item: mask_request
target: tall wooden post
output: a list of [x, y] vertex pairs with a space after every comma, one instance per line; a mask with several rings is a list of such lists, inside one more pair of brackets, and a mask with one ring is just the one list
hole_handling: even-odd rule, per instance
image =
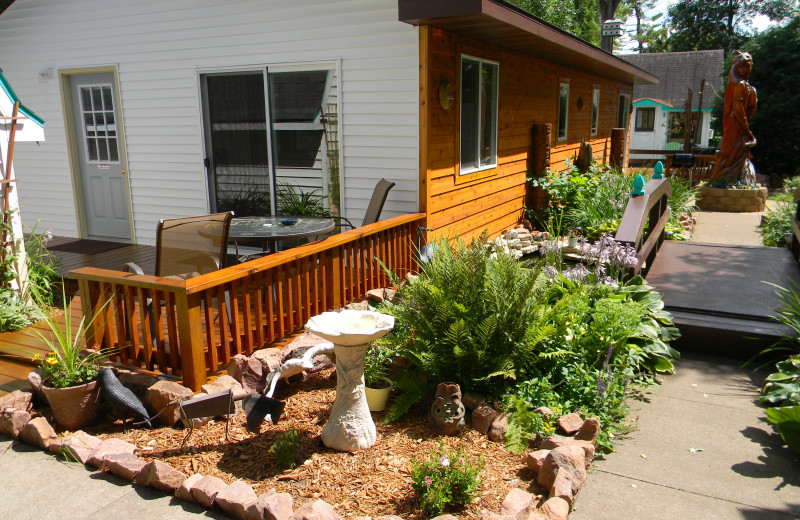
[[624, 128], [615, 128], [611, 130], [610, 160], [611, 166], [623, 170], [625, 163], [625, 154], [626, 132]]
[[[187, 387], [196, 392], [200, 391], [201, 386], [207, 382], [205, 350], [201, 326], [201, 294], [188, 294], [184, 290], [176, 292], [176, 305], [177, 309], [181, 363], [183, 384]], [[209, 345], [208, 349], [214, 349], [215, 345]], [[222, 315], [218, 319], [223, 320]], [[149, 337], [144, 340], [149, 341]]]
[[[532, 141], [528, 164], [529, 177], [543, 177], [550, 165], [552, 123], [534, 123], [532, 126]], [[526, 192], [526, 206], [531, 209], [541, 209], [545, 207], [546, 203], [546, 196], [542, 189], [535, 189], [528, 185]]]

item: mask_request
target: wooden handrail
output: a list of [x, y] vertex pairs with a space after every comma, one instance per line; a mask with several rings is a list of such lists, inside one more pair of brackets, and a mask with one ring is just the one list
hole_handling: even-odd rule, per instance
[[103, 316], [86, 331], [86, 340], [115, 350], [114, 360], [127, 365], [182, 378], [185, 385], [197, 391], [210, 374], [227, 365], [236, 354], [250, 355], [252, 351], [299, 330], [312, 315], [337, 308], [364, 295], [368, 290], [389, 285], [389, 278], [381, 265], [397, 272], [416, 271], [416, 245], [418, 229], [425, 226], [426, 213], [417, 213], [392, 218], [282, 252], [186, 280], [179, 280], [87, 267], [70, 271], [70, 276], [78, 280], [85, 316]]
[[361, 239], [398, 226], [414, 222], [425, 218], [426, 213], [414, 213], [400, 216], [378, 222], [331, 236], [321, 241], [303, 245], [256, 259], [244, 263], [188, 279], [186, 283], [187, 293], [193, 294], [221, 284], [244, 278], [289, 262], [296, 260]]
[[[631, 196], [627, 204], [615, 237], [616, 241], [629, 244], [636, 249], [638, 262], [632, 274], [639, 274], [650, 267], [664, 238], [664, 231], [670, 215], [668, 200], [672, 193], [671, 186], [667, 178], [648, 180], [644, 187], [645, 194], [640, 196]], [[646, 225], [648, 229], [647, 241], [642, 242]]]

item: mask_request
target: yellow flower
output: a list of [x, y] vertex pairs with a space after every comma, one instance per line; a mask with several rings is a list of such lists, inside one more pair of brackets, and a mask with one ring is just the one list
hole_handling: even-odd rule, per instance
[[51, 365], [54, 365], [58, 363], [58, 360], [54, 357], [50, 357], [48, 356], [45, 360], [45, 362]]
[[38, 360], [40, 358], [40, 354], [38, 353], [34, 355], [32, 359], [34, 361]]

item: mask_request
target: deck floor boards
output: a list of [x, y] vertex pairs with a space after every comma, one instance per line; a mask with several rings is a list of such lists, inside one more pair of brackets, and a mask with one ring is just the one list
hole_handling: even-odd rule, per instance
[[[68, 271], [82, 267], [93, 267], [120, 271], [126, 262], [133, 262], [139, 265], [146, 274], [153, 274], [155, 270], [156, 247], [152, 246], [133, 244], [128, 245], [108, 251], [92, 254], [77, 253], [60, 251], [50, 251], [51, 255], [58, 260], [57, 272], [60, 276], [68, 278]], [[54, 236], [47, 245], [61, 245], [78, 239], [68, 237]]]

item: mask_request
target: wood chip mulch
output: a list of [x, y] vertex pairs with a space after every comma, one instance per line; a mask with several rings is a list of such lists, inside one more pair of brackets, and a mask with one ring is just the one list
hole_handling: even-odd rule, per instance
[[[306, 376], [303, 381], [279, 386], [276, 397], [287, 403], [284, 413], [277, 425], [264, 422], [258, 435], [246, 431], [244, 414], [240, 413], [229, 422], [229, 442], [225, 438], [225, 421], [217, 420], [195, 430], [181, 450], [180, 446], [188, 430], [161, 427], [152, 429], [125, 429], [121, 422], [109, 423], [88, 431], [102, 438], [116, 437], [132, 443], [140, 448], [138, 455], [146, 461], [158, 459], [189, 475], [197, 473], [216, 476], [228, 483], [241, 479], [251, 485], [258, 495], [271, 489], [292, 494], [296, 508], [311, 500], [321, 499], [331, 504], [342, 517], [397, 515], [407, 519], [427, 518], [417, 506], [411, 484], [412, 459], [424, 457], [440, 444], [462, 450], [468, 460], [483, 459], [481, 496], [463, 510], [451, 512], [460, 518], [479, 518], [483, 509], [499, 512], [503, 500], [511, 488], [518, 487], [537, 495], [541, 493], [535, 482], [535, 475], [525, 467], [521, 457], [506, 450], [502, 444], [490, 442], [485, 436], [468, 427], [456, 437], [441, 436], [428, 425], [426, 412], [420, 407], [399, 420], [389, 424], [382, 424], [383, 413], [373, 413], [379, 436], [373, 448], [351, 453], [330, 450], [321, 443], [320, 435], [335, 397], [336, 372], [331, 368]], [[296, 428], [302, 435], [297, 467], [287, 470], [281, 469], [270, 449], [278, 434]]]

